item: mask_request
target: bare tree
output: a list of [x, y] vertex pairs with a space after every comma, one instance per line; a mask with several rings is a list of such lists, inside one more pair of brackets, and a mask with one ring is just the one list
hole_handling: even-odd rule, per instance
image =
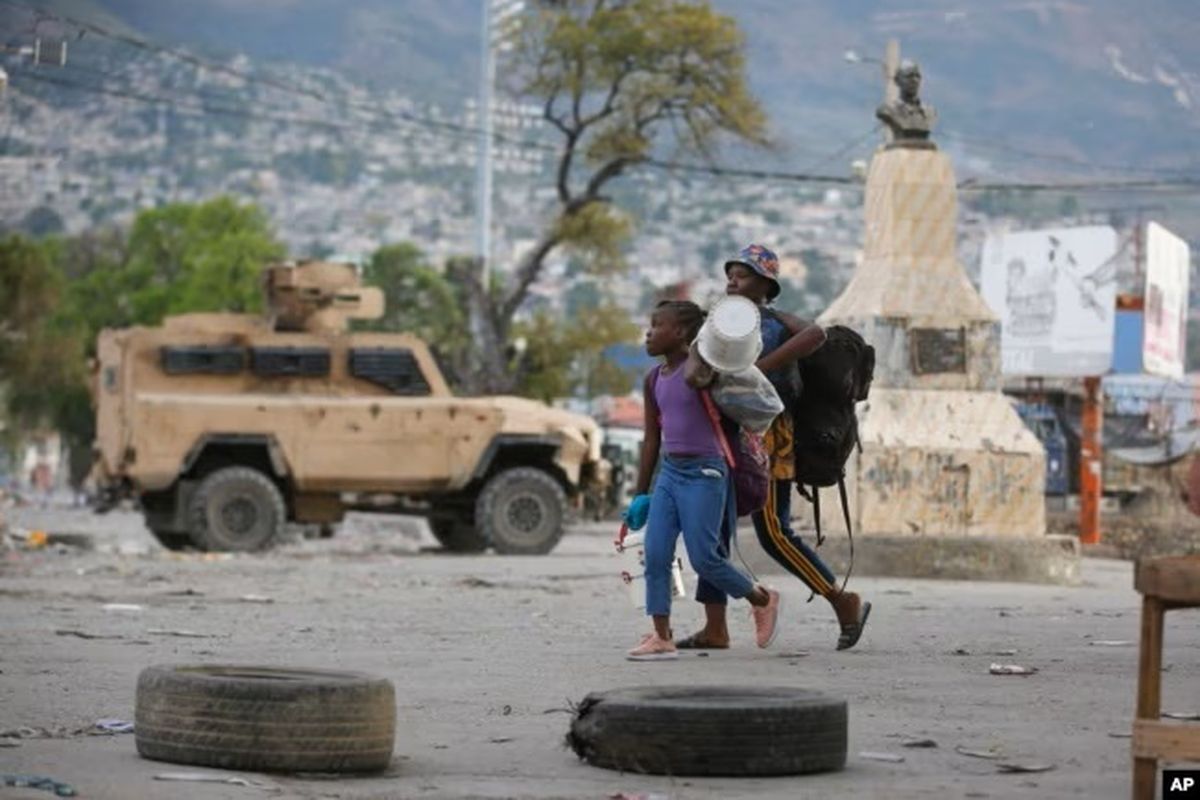
[[632, 225], [606, 192], [611, 182], [658, 154], [709, 158], [723, 139], [766, 145], [765, 115], [747, 86], [742, 36], [733, 18], [715, 12], [707, 3], [678, 0], [558, 0], [542, 3], [514, 29], [512, 55], [501, 67], [517, 97], [539, 102], [545, 119], [562, 137], [556, 156], [556, 210], [534, 246], [518, 263], [509, 280], [485, 289], [477, 278], [461, 272], [456, 278], [467, 283], [469, 303], [481, 330], [479, 389], [507, 391], [515, 385], [506, 352], [513, 321], [554, 250], [565, 247], [582, 256], [595, 272], [619, 270], [621, 247]]

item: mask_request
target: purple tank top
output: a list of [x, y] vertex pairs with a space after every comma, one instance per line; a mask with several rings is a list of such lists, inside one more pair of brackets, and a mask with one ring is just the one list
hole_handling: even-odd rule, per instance
[[659, 368], [654, 387], [655, 397], [660, 413], [663, 449], [667, 455], [683, 455], [721, 457], [721, 451], [716, 439], [712, 424], [698, 392], [686, 383], [682, 364], [669, 373], [663, 373]]

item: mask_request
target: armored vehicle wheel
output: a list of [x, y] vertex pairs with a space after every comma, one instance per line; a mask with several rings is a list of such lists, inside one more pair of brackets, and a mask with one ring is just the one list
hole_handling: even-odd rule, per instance
[[472, 553], [481, 552], [487, 549], [488, 542], [477, 530], [470, 521], [451, 518], [430, 518], [428, 522], [432, 533], [441, 545], [448, 550], [455, 552]]
[[394, 686], [387, 680], [350, 672], [253, 666], [199, 665], [150, 666], [142, 671], [137, 680], [135, 732], [137, 751], [143, 757], [162, 761], [237, 770], [339, 772], [372, 772], [387, 769], [393, 753], [396, 714]]
[[166, 491], [147, 492], [140, 495], [138, 499], [142, 512], [145, 526], [159, 543], [168, 550], [178, 551], [192, 545], [192, 540], [186, 531], [179, 531], [175, 524], [175, 493], [171, 490]]
[[544, 554], [550, 552], [562, 537], [567, 507], [566, 495], [557, 480], [546, 472], [537, 468], [520, 467], [502, 471], [491, 478], [476, 501], [475, 530], [500, 554]]
[[185, 533], [179, 533], [157, 529], [148, 525], [147, 527], [155, 538], [164, 548], [174, 551], [180, 551], [192, 545], [192, 541], [189, 535]]
[[258, 470], [239, 466], [230, 466], [215, 471], [202, 480], [193, 495], [188, 511], [189, 529], [193, 543], [201, 549], [212, 551], [248, 551], [264, 549], [283, 537], [286, 525], [286, 510], [283, 497], [277, 486]]

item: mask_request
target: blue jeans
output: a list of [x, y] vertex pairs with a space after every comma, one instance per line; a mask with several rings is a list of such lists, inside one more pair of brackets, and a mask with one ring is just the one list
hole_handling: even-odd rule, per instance
[[722, 545], [722, 533], [727, 516], [730, 484], [727, 466], [721, 458], [674, 458], [667, 456], [662, 460], [651, 501], [645, 545], [646, 610], [648, 615], [663, 616], [670, 614], [671, 598], [671, 565], [674, 558], [676, 540], [681, 532], [690, 563], [702, 581], [728, 596], [743, 598], [753, 591], [752, 581], [730, 563]]

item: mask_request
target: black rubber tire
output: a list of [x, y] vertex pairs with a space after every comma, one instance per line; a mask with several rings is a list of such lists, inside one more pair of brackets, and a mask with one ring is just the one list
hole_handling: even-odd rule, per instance
[[356, 673], [246, 666], [170, 666], [147, 667], [137, 678], [135, 734], [138, 753], [148, 759], [229, 769], [282, 772], [376, 772], [389, 767], [394, 743], [396, 715], [394, 689], [390, 681]]
[[173, 488], [164, 491], [144, 492], [137, 498], [142, 511], [145, 526], [159, 543], [168, 550], [179, 551], [191, 546], [192, 540], [186, 531], [182, 532], [173, 529], [176, 515], [175, 502], [175, 492]]
[[543, 554], [550, 552], [562, 538], [567, 510], [567, 500], [563, 488], [553, 476], [540, 469], [525, 467], [506, 469], [494, 475], [487, 483], [476, 501], [475, 528], [479, 535], [500, 554], [524, 555]]
[[266, 549], [285, 538], [287, 515], [283, 495], [273, 481], [255, 469], [239, 466], [230, 466], [214, 471], [201, 481], [191, 499], [188, 510], [189, 532], [193, 544], [204, 551], [250, 551]]
[[839, 770], [845, 767], [847, 751], [847, 703], [813, 691], [789, 687], [736, 688], [722, 687], [661, 686], [628, 688], [589, 694], [577, 708], [566, 742], [579, 757], [594, 766], [630, 772], [684, 776], [752, 777], [790, 775]]
[[476, 553], [485, 551], [489, 545], [487, 539], [478, 532], [472, 522], [453, 518], [440, 517], [428, 519], [432, 534], [444, 548], [450, 551], [460, 553]]
[[193, 545], [191, 537], [185, 533], [179, 533], [171, 531], [167, 531], [151, 526], [147, 523], [147, 527], [156, 540], [166, 549], [174, 551], [181, 551]]

